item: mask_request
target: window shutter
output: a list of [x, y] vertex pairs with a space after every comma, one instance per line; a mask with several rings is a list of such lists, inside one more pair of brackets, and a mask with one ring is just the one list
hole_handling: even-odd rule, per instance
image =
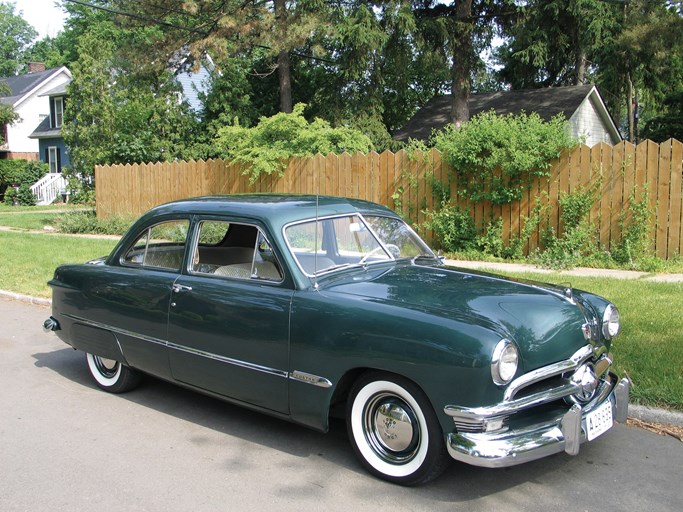
[[55, 113], [56, 115], [55, 109], [54, 98], [51, 98], [50, 105], [50, 128], [55, 128], [56, 126], [56, 120]]
[[49, 164], [50, 160], [49, 159], [49, 148], [45, 148], [45, 157], [44, 162]]
[[61, 148], [58, 147], [56, 151], [57, 155], [57, 172], [60, 173], [62, 172], [61, 161]]

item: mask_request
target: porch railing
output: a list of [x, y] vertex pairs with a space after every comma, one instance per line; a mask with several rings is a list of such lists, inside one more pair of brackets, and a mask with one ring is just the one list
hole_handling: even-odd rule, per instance
[[62, 174], [54, 173], [48, 173], [40, 179], [40, 180], [29, 188], [35, 197], [37, 205], [44, 205], [51, 204], [62, 192], [66, 190], [67, 181]]

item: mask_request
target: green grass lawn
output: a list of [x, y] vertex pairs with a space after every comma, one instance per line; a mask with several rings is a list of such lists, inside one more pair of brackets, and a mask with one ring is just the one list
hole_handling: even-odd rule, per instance
[[50, 291], [46, 281], [52, 278], [56, 266], [65, 263], [81, 263], [110, 253], [116, 243], [115, 239], [98, 239], [56, 235], [51, 235], [11, 232], [0, 232], [0, 289], [40, 297], [50, 297]]
[[33, 212], [40, 211], [65, 211], [80, 210], [88, 207], [81, 204], [71, 204], [57, 203], [49, 205], [39, 206], [10, 206], [0, 202], [0, 214], [7, 213]]
[[0, 226], [5, 226], [18, 229], [41, 230], [46, 226], [53, 226], [60, 214], [56, 213], [50, 213], [48, 210], [43, 212], [12, 214], [4, 214], [0, 213]]
[[643, 404], [683, 410], [683, 283], [657, 283], [640, 280], [625, 280], [606, 278], [580, 278], [557, 274], [509, 274], [520, 277], [559, 284], [570, 281], [572, 286], [606, 297], [617, 305], [620, 311], [622, 323], [622, 333], [614, 340], [612, 351], [618, 372], [626, 372], [633, 379], [632, 400]]

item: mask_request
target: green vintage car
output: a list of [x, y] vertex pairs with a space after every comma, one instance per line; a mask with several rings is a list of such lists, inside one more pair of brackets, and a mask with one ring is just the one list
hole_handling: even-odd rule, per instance
[[79, 265], [60, 265], [51, 281], [54, 308], [43, 326], [86, 355], [87, 366], [98, 387], [117, 394], [134, 388], [143, 373], [325, 432], [332, 414], [345, 416], [351, 444], [362, 465], [378, 477], [408, 486], [437, 478], [451, 459], [486, 467], [511, 466], [559, 452], [578, 453], [581, 442], [591, 441], [627, 416], [630, 381], [611, 372], [610, 342], [620, 331], [618, 308], [594, 294], [532, 282], [523, 282], [446, 266], [397, 214], [382, 206], [365, 201], [328, 197], [277, 195], [238, 195], [194, 198], [154, 207], [135, 223], [108, 257]]

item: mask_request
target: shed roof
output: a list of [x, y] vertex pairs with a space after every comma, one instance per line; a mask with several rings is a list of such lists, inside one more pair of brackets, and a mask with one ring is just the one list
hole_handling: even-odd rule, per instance
[[[568, 120], [596, 86], [588, 85], [570, 86], [495, 92], [471, 95], [469, 102], [470, 116], [494, 109], [498, 115], [503, 115], [524, 111], [528, 113], [535, 112], [544, 120], [548, 121], [561, 112]], [[410, 137], [421, 140], [427, 140], [434, 129], [443, 129], [449, 122], [452, 95], [435, 96], [429, 101], [401, 128], [394, 133], [394, 140], [406, 140]]]

